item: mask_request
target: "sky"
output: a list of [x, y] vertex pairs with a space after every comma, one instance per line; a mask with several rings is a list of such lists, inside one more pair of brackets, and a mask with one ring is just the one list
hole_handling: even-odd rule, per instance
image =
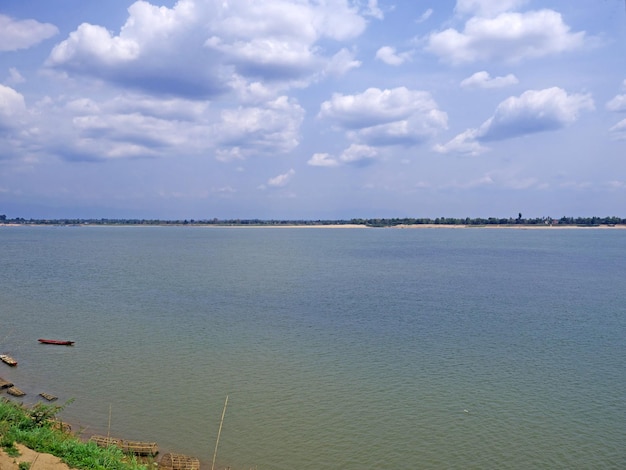
[[626, 216], [626, 6], [623, 0], [159, 0], [144, 1], [5, 0], [0, 3], [0, 213], [10, 218], [281, 219], [338, 219], [392, 217], [511, 217]]

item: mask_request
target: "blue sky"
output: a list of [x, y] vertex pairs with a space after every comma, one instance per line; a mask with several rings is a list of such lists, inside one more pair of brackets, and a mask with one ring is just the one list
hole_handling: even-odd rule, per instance
[[91, 1], [79, 0], [6, 0], [0, 4], [0, 212], [10, 217], [43, 218], [58, 217], [332, 219], [359, 217], [499, 217], [626, 216], [626, 7], [622, 0], [267, 0]]

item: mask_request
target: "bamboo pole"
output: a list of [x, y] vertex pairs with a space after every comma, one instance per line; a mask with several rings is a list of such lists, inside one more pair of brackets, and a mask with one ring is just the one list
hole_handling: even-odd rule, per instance
[[110, 443], [110, 436], [111, 418], [112, 408], [112, 404], [110, 404], [109, 411], [108, 421], [107, 436], [107, 448], [109, 447]]
[[225, 401], [222, 414], [216, 441], [216, 444], [213, 457], [212, 463], [211, 470], [214, 470], [214, 467], [218, 448], [219, 442], [220, 437], [223, 423], [227, 405], [228, 401], [228, 396], [227, 394]]

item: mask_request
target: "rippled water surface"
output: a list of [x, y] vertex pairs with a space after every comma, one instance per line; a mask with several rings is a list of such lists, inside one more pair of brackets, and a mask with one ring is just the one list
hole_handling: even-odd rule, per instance
[[[234, 469], [311, 470], [315, 469], [626, 468], [626, 444], [626, 230], [357, 229], [302, 229], [147, 227], [0, 227], [0, 349], [19, 359], [16, 370], [0, 364], [0, 375], [27, 391], [32, 402], [41, 390], [73, 401], [62, 414], [86, 435], [109, 432], [128, 439], [157, 441], [162, 450], [195, 455], [210, 469], [224, 400], [229, 396], [217, 461]], [[40, 336], [76, 340], [73, 348], [38, 345]]]

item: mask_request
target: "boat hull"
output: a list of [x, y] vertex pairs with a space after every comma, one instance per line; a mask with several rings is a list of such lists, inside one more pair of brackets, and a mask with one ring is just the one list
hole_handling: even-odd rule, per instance
[[38, 339], [39, 342], [43, 344], [62, 345], [69, 346], [73, 346], [75, 342], [74, 341], [62, 340], [42, 339]]

